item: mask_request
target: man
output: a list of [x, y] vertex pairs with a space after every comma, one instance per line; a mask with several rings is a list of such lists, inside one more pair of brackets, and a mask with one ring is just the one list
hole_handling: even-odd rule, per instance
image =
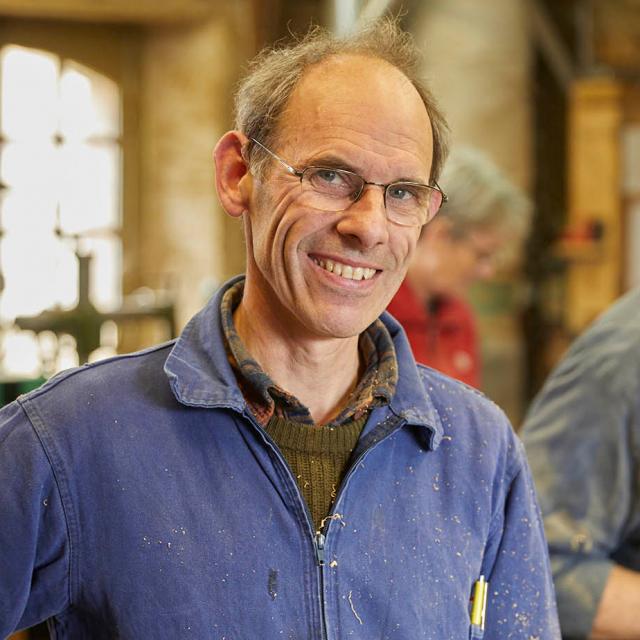
[[523, 452], [504, 416], [489, 402], [439, 374], [417, 368], [400, 327], [388, 316], [377, 319], [404, 277], [422, 225], [435, 215], [443, 196], [434, 183], [443, 157], [442, 120], [428, 93], [411, 76], [416, 51], [392, 23], [387, 22], [342, 42], [317, 31], [293, 47], [264, 54], [253, 65], [237, 96], [237, 130], [224, 134], [215, 150], [218, 195], [228, 214], [243, 218], [247, 245], [247, 276], [228, 282], [174, 343], [63, 374], [4, 411], [1, 432], [0, 634], [47, 617], [59, 638], [337, 639], [481, 637], [486, 600], [486, 637], [557, 638], [557, 623], [545, 541]]
[[422, 230], [414, 258], [409, 266], [406, 278], [387, 309], [403, 325], [417, 361], [433, 367], [474, 387], [480, 388], [480, 352], [474, 314], [466, 300], [469, 287], [475, 282], [492, 278], [496, 271], [496, 264], [500, 256], [517, 247], [528, 232], [531, 205], [525, 195], [511, 183], [484, 154], [469, 148], [459, 148], [449, 157], [440, 180], [448, 195], [448, 200], [437, 218]]
[[632, 640], [640, 638], [640, 620], [636, 612], [640, 597], [640, 289], [629, 293], [596, 321], [572, 346], [550, 377], [531, 407], [523, 429], [523, 436], [538, 489], [550, 548], [563, 635], [567, 638], [622, 638]]

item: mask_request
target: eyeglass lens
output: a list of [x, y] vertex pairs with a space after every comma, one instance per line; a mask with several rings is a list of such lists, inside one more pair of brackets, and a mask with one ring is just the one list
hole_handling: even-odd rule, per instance
[[[326, 211], [343, 211], [359, 198], [366, 184], [363, 178], [346, 170], [312, 167], [308, 167], [302, 172], [301, 183], [309, 198], [309, 206]], [[387, 186], [385, 190], [385, 204], [388, 218], [402, 225], [419, 226], [429, 222], [437, 212], [442, 202], [442, 193], [438, 190], [425, 185], [401, 182], [397, 182]]]

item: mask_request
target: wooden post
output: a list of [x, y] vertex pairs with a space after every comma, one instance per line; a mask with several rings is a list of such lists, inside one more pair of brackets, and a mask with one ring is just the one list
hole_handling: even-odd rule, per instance
[[620, 150], [620, 135], [623, 118], [623, 87], [613, 78], [590, 78], [577, 81], [570, 92], [568, 173], [569, 231], [584, 228], [593, 223], [602, 228], [602, 238], [591, 242], [586, 251], [571, 256], [568, 271], [566, 309], [566, 327], [574, 334], [580, 333], [592, 320], [615, 300], [622, 292], [623, 273], [622, 216]]

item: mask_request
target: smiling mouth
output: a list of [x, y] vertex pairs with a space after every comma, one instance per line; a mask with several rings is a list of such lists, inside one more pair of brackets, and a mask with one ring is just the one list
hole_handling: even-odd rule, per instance
[[331, 260], [323, 260], [315, 258], [312, 258], [315, 264], [327, 271], [348, 280], [370, 280], [376, 273], [376, 269], [363, 267], [354, 267]]

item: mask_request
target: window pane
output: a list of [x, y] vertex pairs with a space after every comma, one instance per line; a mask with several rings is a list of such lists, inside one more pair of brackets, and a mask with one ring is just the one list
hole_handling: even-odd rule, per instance
[[72, 140], [82, 140], [93, 136], [97, 137], [118, 138], [121, 130], [120, 121], [120, 94], [117, 85], [108, 78], [72, 61], [66, 61], [62, 72], [60, 84], [61, 106], [61, 132], [65, 138]]
[[1, 159], [0, 174], [2, 182], [9, 187], [32, 192], [36, 190], [56, 200], [59, 187], [59, 150], [52, 141], [44, 139], [39, 141], [33, 141], [22, 143], [9, 143], [3, 146]]
[[56, 210], [55, 199], [50, 197], [47, 193], [36, 190], [20, 189], [6, 191], [2, 201], [2, 225], [5, 232], [21, 234], [25, 237], [33, 230], [35, 225], [44, 233], [53, 234], [56, 226]]
[[52, 139], [58, 125], [58, 63], [56, 57], [47, 53], [13, 45], [3, 48], [1, 53], [2, 93], [2, 132], [5, 137], [12, 140], [23, 139]]
[[16, 330], [10, 329], [1, 333], [0, 339], [2, 362], [2, 374], [6, 379], [34, 378], [38, 376], [41, 370], [39, 349], [37, 340], [34, 334], [30, 332], [20, 332]]
[[60, 220], [63, 233], [78, 234], [93, 229], [117, 228], [120, 224], [120, 150], [117, 145], [97, 144], [66, 144], [61, 149]]
[[1, 259], [2, 271], [5, 277], [5, 289], [0, 300], [0, 318], [5, 319], [12, 319], [20, 315], [27, 316], [36, 315], [46, 309], [56, 306], [70, 308], [77, 303], [77, 282], [78, 274], [77, 261], [70, 247], [51, 234], [37, 228], [33, 228], [27, 231], [7, 233], [1, 244]]
[[[121, 243], [118, 233], [121, 223], [121, 109], [119, 88], [113, 81], [73, 61], [61, 61], [47, 52], [11, 45], [0, 50], [1, 125], [4, 141], [0, 149], [0, 179], [5, 187], [0, 193], [0, 267], [6, 284], [0, 299], [0, 321], [10, 321], [19, 316], [34, 316], [51, 309], [72, 309], [78, 302], [78, 262], [74, 249], [93, 255], [90, 279], [91, 302], [101, 311], [111, 310], [121, 305]], [[34, 369], [34, 358], [49, 360], [49, 373], [54, 360], [56, 369], [78, 363], [74, 340], [69, 336], [57, 337], [55, 353], [47, 355], [31, 333], [11, 329], [0, 344], [4, 368], [25, 374]], [[58, 226], [64, 235], [75, 238], [60, 238], [55, 234]]]

